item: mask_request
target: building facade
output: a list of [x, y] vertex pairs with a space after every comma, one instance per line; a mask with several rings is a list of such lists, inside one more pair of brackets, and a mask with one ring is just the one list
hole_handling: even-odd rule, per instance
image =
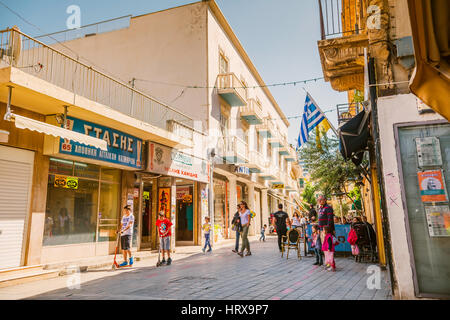
[[[430, 28], [448, 20], [449, 6], [442, 3], [428, 3], [426, 9], [421, 1], [342, 1], [342, 7], [330, 10], [330, 1], [320, 0], [322, 38], [318, 43], [324, 75], [335, 90], [349, 92], [349, 104], [338, 109], [341, 137], [346, 128], [345, 123], [360, 121], [359, 141], [354, 140], [347, 143], [355, 151], [347, 157], [353, 160], [366, 151], [369, 164], [363, 183], [365, 215], [372, 216], [377, 233], [377, 240], [380, 266], [389, 268], [393, 292], [397, 298], [406, 299], [435, 298], [448, 298], [450, 294], [450, 279], [447, 271], [450, 265], [450, 257], [446, 248], [450, 242], [449, 221], [448, 176], [447, 172], [450, 161], [446, 153], [449, 134], [448, 116], [450, 92], [450, 80], [445, 58], [448, 46], [440, 41], [446, 28]], [[334, 16], [339, 18], [337, 24], [330, 22]], [[421, 99], [430, 102], [428, 107]], [[423, 41], [425, 32], [428, 41]]]
[[289, 123], [220, 10], [214, 1], [203, 1], [131, 18], [128, 25], [122, 29], [67, 41], [65, 45], [82, 54], [85, 58], [120, 78], [130, 82], [137, 88], [163, 101], [171, 101], [172, 105], [193, 118], [195, 129], [205, 134], [205, 141], [198, 149], [180, 148], [181, 152], [207, 160], [214, 154], [212, 184], [208, 191], [210, 202], [211, 220], [214, 225], [214, 241], [234, 237], [230, 224], [239, 201], [246, 201], [256, 216], [249, 235], [255, 235], [263, 224], [268, 223], [271, 212], [276, 211], [278, 203], [282, 203], [291, 215], [298, 206], [298, 180], [292, 172], [292, 163], [298, 160], [295, 150], [287, 141], [287, 130]]

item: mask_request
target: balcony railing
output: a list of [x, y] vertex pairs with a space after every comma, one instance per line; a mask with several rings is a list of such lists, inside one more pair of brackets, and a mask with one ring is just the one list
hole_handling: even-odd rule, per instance
[[262, 123], [264, 118], [263, 114], [262, 107], [255, 99], [251, 98], [249, 98], [246, 106], [244, 106], [240, 107], [240, 111], [241, 117], [245, 119], [249, 124], [257, 125]]
[[217, 80], [217, 84], [218, 94], [222, 96], [231, 106], [241, 106], [246, 105], [247, 97], [247, 93], [246, 89], [238, 78], [234, 73], [228, 73], [224, 74], [219, 74]]
[[368, 0], [318, 0], [319, 5], [321, 32], [321, 38], [322, 40], [362, 33], [366, 25], [365, 21], [366, 17], [365, 10]]
[[263, 171], [268, 167], [269, 163], [265, 160], [263, 155], [259, 152], [254, 150], [249, 151], [249, 156], [248, 167], [249, 165], [251, 171], [259, 173]]
[[363, 105], [359, 102], [354, 102], [352, 103], [343, 104], [339, 104], [335, 107], [337, 108], [338, 124], [340, 126], [349, 120], [363, 110]]
[[231, 136], [223, 138], [224, 145], [223, 143], [224, 150], [223, 148], [223, 156], [228, 162], [235, 163], [244, 163], [248, 161], [248, 146], [246, 142], [236, 136]]
[[133, 88], [128, 85], [85, 64], [15, 29], [0, 30], [0, 67], [14, 66], [24, 72], [91, 100], [109, 107], [129, 116], [165, 130], [171, 129], [181, 133], [188, 138], [192, 138], [193, 121], [190, 117], [175, 109]]
[[262, 137], [270, 138], [276, 134], [275, 126], [269, 118], [264, 118], [262, 123], [256, 126], [256, 130], [259, 132]]

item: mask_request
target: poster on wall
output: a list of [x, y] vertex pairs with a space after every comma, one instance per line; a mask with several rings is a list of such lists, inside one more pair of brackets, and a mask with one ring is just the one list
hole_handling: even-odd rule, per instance
[[420, 167], [429, 166], [442, 166], [442, 159], [439, 138], [435, 137], [425, 137], [423, 138], [417, 138], [415, 139], [418, 158], [418, 163]]
[[447, 191], [446, 193], [442, 170], [428, 170], [426, 171], [422, 171], [417, 173], [418, 177], [420, 194], [422, 202], [444, 202], [448, 201]]
[[448, 205], [438, 205], [434, 206], [425, 206], [426, 218], [430, 237], [440, 237], [444, 236], [446, 237], [450, 237], [450, 210]]
[[166, 218], [170, 219], [170, 194], [171, 188], [161, 188], [159, 189], [158, 198], [158, 213], [162, 211], [165, 213]]
[[190, 195], [190, 188], [188, 187], [177, 187], [176, 190], [176, 200], [182, 200], [186, 197], [184, 196]]

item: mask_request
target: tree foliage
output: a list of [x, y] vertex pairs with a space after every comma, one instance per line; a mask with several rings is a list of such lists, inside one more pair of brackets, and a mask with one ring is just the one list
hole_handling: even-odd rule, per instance
[[315, 196], [316, 189], [312, 184], [308, 182], [305, 186], [305, 187], [301, 195], [303, 202], [304, 207], [309, 209], [309, 208], [311, 204], [315, 206], [317, 204]]
[[315, 188], [327, 197], [333, 194], [345, 194], [350, 198], [346, 185], [349, 181], [356, 181], [360, 174], [359, 169], [350, 161], [345, 161], [339, 151], [339, 142], [337, 138], [324, 135], [320, 137], [321, 144], [319, 148], [316, 144], [316, 137], [312, 133], [307, 144], [300, 149], [299, 157], [304, 166], [310, 173], [312, 182], [314, 181]]

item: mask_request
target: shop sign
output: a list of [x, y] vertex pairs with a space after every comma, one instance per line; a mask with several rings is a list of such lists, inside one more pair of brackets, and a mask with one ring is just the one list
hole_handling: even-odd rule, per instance
[[441, 170], [429, 170], [427, 171], [422, 171], [417, 173], [419, 182], [419, 186], [420, 194], [422, 202], [444, 202], [448, 201], [447, 192], [446, 194], [445, 185], [443, 179], [443, 174]]
[[148, 191], [144, 191], [143, 194], [143, 199], [148, 200], [150, 199], [150, 192]]
[[249, 175], [250, 175], [250, 171], [248, 167], [242, 166], [236, 166], [235, 168], [235, 172], [240, 174]]
[[54, 185], [55, 187], [59, 187], [71, 189], [78, 189], [78, 178], [74, 177], [59, 176], [57, 175], [55, 176]]
[[192, 195], [188, 194], [186, 195], [184, 195], [182, 199], [183, 203], [192, 203]]
[[67, 129], [94, 137], [107, 141], [107, 151], [66, 139], [61, 138], [59, 150], [60, 153], [112, 163], [138, 169], [142, 169], [142, 140], [117, 130], [75, 118], [67, 117]]
[[207, 161], [197, 158], [179, 151], [175, 149], [152, 142], [149, 142], [149, 153], [147, 171], [165, 175], [194, 180], [206, 183], [209, 183], [209, 174], [210, 167]]
[[189, 187], [177, 187], [176, 194], [176, 199], [178, 200], [182, 200], [184, 197], [185, 196], [190, 194]]
[[284, 188], [284, 184], [272, 184], [272, 189], [282, 189]]

